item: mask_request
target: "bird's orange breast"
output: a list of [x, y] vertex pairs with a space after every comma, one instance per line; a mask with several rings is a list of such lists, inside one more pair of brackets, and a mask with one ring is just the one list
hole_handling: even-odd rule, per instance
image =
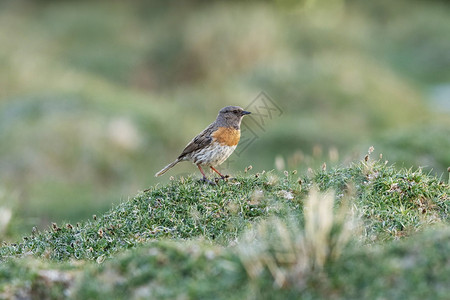
[[225, 127], [219, 127], [212, 135], [213, 138], [222, 145], [232, 146], [236, 146], [238, 143], [240, 139], [240, 130], [238, 130], [233, 128]]

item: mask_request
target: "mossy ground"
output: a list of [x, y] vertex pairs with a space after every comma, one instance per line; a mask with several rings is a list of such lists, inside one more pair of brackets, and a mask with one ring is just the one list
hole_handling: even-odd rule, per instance
[[[450, 278], [448, 256], [450, 237], [448, 218], [450, 202], [448, 184], [418, 170], [398, 169], [379, 160], [368, 159], [345, 167], [319, 171], [300, 176], [294, 172], [248, 172], [237, 176], [235, 180], [220, 182], [215, 186], [206, 185], [190, 177], [174, 179], [167, 185], [154, 187], [118, 205], [105, 214], [79, 224], [55, 224], [47, 231], [35, 232], [21, 241], [1, 246], [0, 285], [1, 296], [8, 297], [26, 295], [44, 298], [149, 298], [269, 298], [274, 297], [297, 298], [302, 295], [308, 298], [325, 297], [345, 298], [378, 297], [398, 298], [404, 296], [419, 298], [426, 295], [441, 299], [450, 292], [446, 284]], [[335, 241], [339, 240], [343, 226], [336, 226], [326, 234], [326, 242], [318, 247], [313, 240], [320, 235], [308, 236], [308, 214], [304, 211], [315, 185], [322, 191], [334, 191], [335, 211], [345, 206], [360, 218], [358, 224], [350, 229], [351, 238], [340, 246], [339, 255], [334, 255]], [[317, 260], [321, 246], [326, 258], [321, 262]], [[317, 211], [319, 225], [326, 218]], [[325, 198], [319, 198], [319, 206], [325, 206]], [[274, 229], [260, 231], [261, 226]], [[296, 257], [287, 260], [279, 257]]]

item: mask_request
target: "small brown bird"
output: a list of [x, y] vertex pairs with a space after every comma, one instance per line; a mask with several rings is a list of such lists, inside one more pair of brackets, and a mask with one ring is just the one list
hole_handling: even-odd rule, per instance
[[155, 174], [156, 177], [162, 175], [178, 163], [182, 161], [190, 161], [197, 165], [203, 177], [203, 181], [213, 184], [207, 178], [201, 166], [209, 167], [218, 174], [223, 179], [227, 178], [214, 168], [223, 163], [234, 151], [240, 139], [240, 127], [243, 116], [251, 113], [243, 110], [240, 106], [227, 106], [220, 110], [216, 120], [192, 140], [184, 149], [175, 161], [171, 163]]

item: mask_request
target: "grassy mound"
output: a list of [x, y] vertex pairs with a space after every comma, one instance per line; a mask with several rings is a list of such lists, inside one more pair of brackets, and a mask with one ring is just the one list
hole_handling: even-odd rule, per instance
[[425, 297], [443, 300], [450, 291], [446, 283], [450, 278], [448, 254], [450, 238], [448, 219], [450, 186], [418, 170], [397, 169], [381, 161], [372, 161], [368, 157], [364, 161], [328, 171], [324, 169], [300, 178], [294, 172], [277, 175], [273, 172], [244, 174], [229, 182], [221, 182], [216, 186], [205, 185], [191, 178], [181, 178], [161, 187], [157, 186], [113, 208], [106, 214], [76, 225], [53, 225], [49, 231], [32, 233], [20, 243], [4, 245], [0, 250], [0, 297], [17, 297], [99, 299], [151, 298], [166, 299], [179, 297], [212, 299], [275, 298], [332, 298], [340, 299]]
[[29, 253], [34, 255], [60, 260], [72, 258], [79, 259], [96, 259], [109, 256], [120, 250], [134, 247], [142, 243], [164, 238], [179, 239], [203, 239], [223, 245], [228, 245], [236, 240], [243, 231], [259, 220], [274, 216], [283, 218], [289, 215], [301, 216], [303, 207], [303, 199], [313, 185], [317, 184], [322, 190], [334, 189], [338, 200], [347, 194], [351, 197], [365, 224], [364, 239], [369, 242], [396, 238], [415, 232], [427, 224], [447, 222], [449, 211], [449, 186], [435, 178], [423, 173], [419, 170], [398, 170], [380, 161], [366, 160], [348, 167], [333, 169], [329, 171], [323, 170], [300, 178], [293, 172], [278, 176], [272, 172], [243, 175], [230, 182], [221, 182], [216, 186], [204, 185], [191, 178], [176, 180], [165, 186], [153, 188], [115, 207], [107, 213], [80, 224], [53, 224], [50, 230], [33, 234], [24, 238], [23, 242], [6, 245], [0, 248], [1, 258]]

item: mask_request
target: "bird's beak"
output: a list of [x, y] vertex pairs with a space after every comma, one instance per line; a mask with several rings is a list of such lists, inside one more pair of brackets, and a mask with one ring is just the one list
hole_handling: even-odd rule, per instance
[[247, 111], [242, 111], [241, 114], [242, 116], [247, 115], [252, 113], [248, 111]]

